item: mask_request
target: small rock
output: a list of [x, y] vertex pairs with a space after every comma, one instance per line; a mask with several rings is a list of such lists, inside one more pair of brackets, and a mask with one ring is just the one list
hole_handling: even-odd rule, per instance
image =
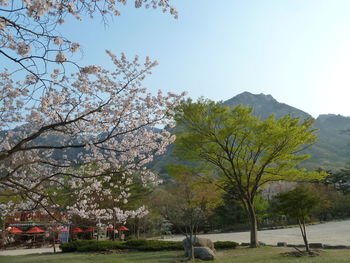
[[278, 242], [277, 245], [279, 247], [286, 247], [287, 245], [287, 243], [285, 242]]

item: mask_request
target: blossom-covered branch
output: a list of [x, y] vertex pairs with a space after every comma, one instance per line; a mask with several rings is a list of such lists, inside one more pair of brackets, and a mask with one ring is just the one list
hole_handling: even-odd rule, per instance
[[[42, 86], [46, 86], [51, 80], [48, 76], [50, 75], [55, 65], [59, 64], [61, 72], [65, 72], [65, 65], [70, 64], [80, 69], [80, 66], [74, 62], [73, 56], [80, 48], [80, 44], [72, 41], [60, 33], [60, 26], [70, 16], [74, 17], [79, 20], [88, 17], [100, 16], [107, 23], [108, 17], [113, 16], [119, 16], [121, 6], [127, 4], [128, 0], [103, 0], [99, 1], [91, 0], [86, 1], [80, 0], [73, 1], [69, 0], [62, 0], [58, 1], [50, 0], [16, 1], [0, 0], [0, 55], [2, 61], [6, 61], [11, 69], [11, 74], [17, 73], [22, 71]], [[176, 9], [170, 5], [169, 0], [134, 0], [134, 4], [136, 8], [146, 7], [160, 8], [165, 12], [170, 12], [176, 19], [178, 15]]]
[[167, 125], [169, 121], [169, 112], [181, 99], [182, 95], [169, 94], [165, 96], [160, 92], [155, 96], [147, 93], [141, 82], [157, 63], [147, 57], [142, 64], [137, 56], [130, 62], [123, 53], [119, 58], [109, 51], [108, 52], [117, 69], [111, 72], [96, 66], [85, 67], [79, 72], [68, 77], [59, 77], [59, 72], [52, 76], [52, 82], [42, 95], [25, 91], [30, 84], [29, 80], [13, 83], [9, 75], [5, 73], [0, 75], [3, 87], [0, 104], [0, 125], [2, 132], [2, 140], [0, 144], [0, 194], [23, 196], [24, 200], [30, 194], [32, 202], [38, 201], [43, 208], [54, 205], [47, 190], [50, 185], [57, 190], [67, 184], [66, 177], [70, 178], [68, 184], [78, 184], [77, 181], [89, 178], [84, 184], [96, 185], [96, 178], [103, 177], [108, 179], [108, 171], [118, 171], [120, 175], [138, 171], [147, 181], [152, 177], [151, 173], [143, 169], [144, 165], [151, 161], [154, 155], [163, 153], [167, 145], [173, 141], [173, 136], [165, 130], [158, 130], [157, 126]]

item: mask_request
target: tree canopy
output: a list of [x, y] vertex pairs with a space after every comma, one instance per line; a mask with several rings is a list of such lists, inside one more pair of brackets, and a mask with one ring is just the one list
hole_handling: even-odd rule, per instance
[[224, 185], [223, 189], [230, 185], [243, 203], [248, 213], [251, 225], [251, 246], [257, 246], [257, 224], [254, 209], [254, 200], [261, 187], [270, 182], [282, 180], [290, 180], [288, 181], [318, 179], [323, 177], [322, 173], [308, 171], [296, 168], [298, 164], [310, 156], [300, 153], [305, 147], [316, 141], [316, 137], [312, 128], [313, 120], [309, 119], [302, 120], [287, 115], [275, 120], [274, 114], [263, 120], [252, 115], [252, 108], [238, 106], [232, 110], [228, 107], [224, 107], [219, 103], [201, 99], [196, 102], [189, 100], [183, 102], [177, 109], [175, 116], [177, 127], [176, 154], [182, 158], [202, 164], [217, 170], [217, 184]]

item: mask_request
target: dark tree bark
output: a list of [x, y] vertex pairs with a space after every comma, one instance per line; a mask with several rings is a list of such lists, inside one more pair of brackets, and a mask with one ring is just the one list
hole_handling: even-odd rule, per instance
[[298, 222], [302, 235], [305, 246], [306, 251], [309, 253], [310, 253], [309, 245], [308, 242], [306, 232], [305, 222], [304, 218], [300, 219], [301, 218], [298, 218]]
[[254, 205], [250, 202], [247, 202], [246, 207], [249, 219], [250, 225], [250, 247], [253, 248], [257, 248], [259, 244], [258, 243], [258, 238], [257, 223], [257, 219], [256, 214], [254, 209]]

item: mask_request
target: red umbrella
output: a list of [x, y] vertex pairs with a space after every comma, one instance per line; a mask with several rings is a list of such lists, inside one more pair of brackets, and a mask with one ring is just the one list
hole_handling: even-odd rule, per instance
[[119, 230], [126, 231], [130, 230], [128, 228], [124, 226], [121, 226], [117, 228]]
[[27, 233], [44, 233], [45, 231], [38, 227], [34, 227], [29, 230], [25, 232]]
[[86, 232], [93, 232], [94, 230], [94, 228], [88, 228], [88, 229], [84, 231]]
[[68, 229], [66, 228], [64, 228], [59, 231], [61, 232], [68, 232]]
[[75, 233], [80, 232], [85, 232], [80, 228], [76, 228], [72, 231], [70, 232], [77, 232]]
[[115, 230], [111, 227], [110, 227], [105, 230], [109, 231], [111, 231]]
[[15, 227], [13, 227], [8, 231], [11, 233], [22, 233], [24, 232], [20, 229]]
[[[45, 231], [38, 227], [34, 227], [29, 230], [24, 233], [31, 234], [37, 234], [44, 233]], [[33, 242], [35, 242], [35, 239], [36, 235], [34, 235]]]

